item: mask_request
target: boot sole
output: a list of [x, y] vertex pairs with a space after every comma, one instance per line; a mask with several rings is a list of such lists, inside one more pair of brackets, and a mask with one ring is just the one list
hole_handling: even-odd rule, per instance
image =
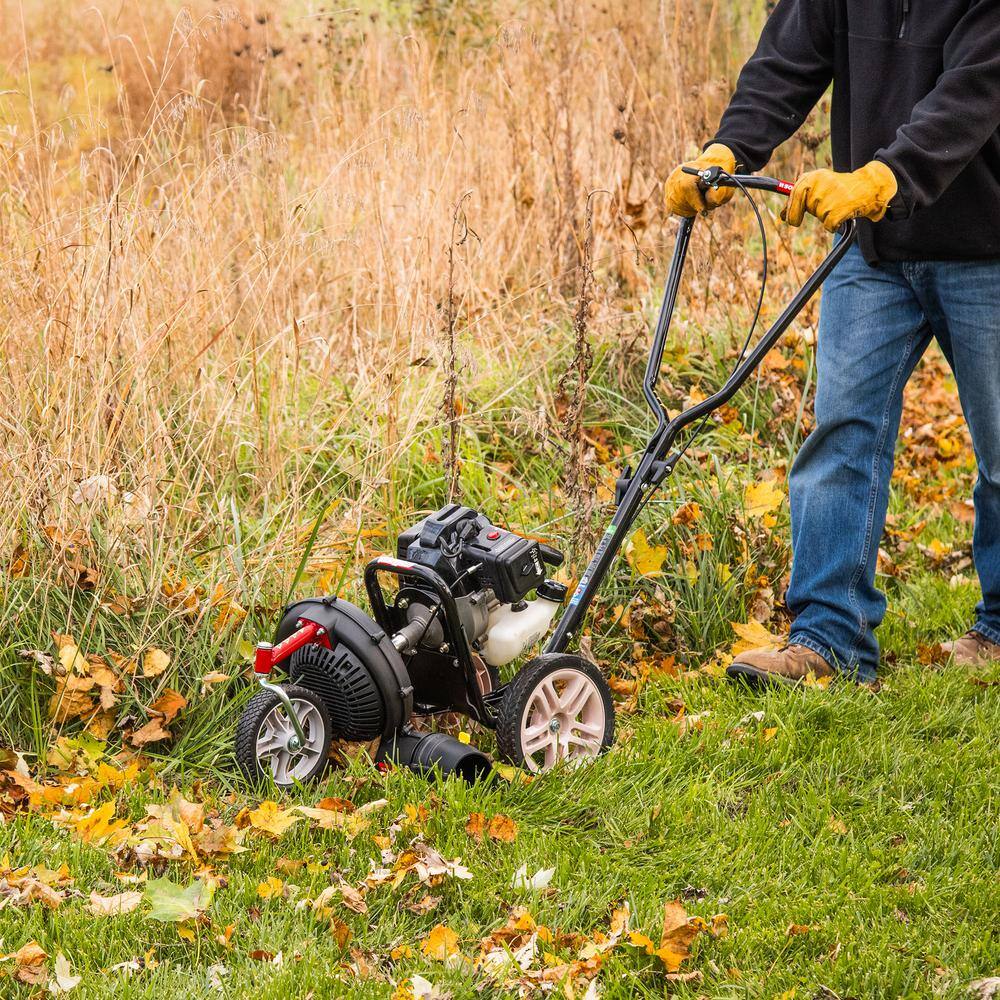
[[757, 668], [749, 664], [734, 662], [726, 670], [727, 677], [735, 682], [743, 684], [754, 690], [762, 690], [768, 687], [786, 688], [799, 686], [802, 682], [798, 679], [790, 678]]

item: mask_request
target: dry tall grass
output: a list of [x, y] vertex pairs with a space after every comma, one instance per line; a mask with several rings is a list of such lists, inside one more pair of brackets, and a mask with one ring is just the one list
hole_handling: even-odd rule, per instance
[[[641, 329], [673, 226], [660, 209], [662, 176], [711, 129], [731, 86], [733, 61], [748, 50], [761, 11], [721, 0], [614, 0], [610, 3], [430, 3], [328, 12], [308, 2], [272, 5], [21, 2], [7, 1], [0, 36], [3, 162], [0, 166], [0, 346], [0, 558], [37, 543], [45, 525], [90, 531], [113, 554], [120, 587], [134, 593], [158, 586], [160, 571], [201, 547], [217, 554], [213, 572], [239, 576], [246, 566], [293, 565], [320, 490], [342, 489], [341, 506], [323, 531], [352, 530], [372, 508], [393, 509], [396, 458], [439, 413], [448, 382], [448, 302], [455, 325], [458, 398], [468, 395], [482, 372], [508, 371], [529, 379], [570, 343], [587, 199], [593, 192], [596, 287], [589, 328], [598, 339]], [[756, 261], [723, 254], [723, 265], [699, 278], [706, 302], [715, 281], [730, 299], [734, 276], [755, 278]]]

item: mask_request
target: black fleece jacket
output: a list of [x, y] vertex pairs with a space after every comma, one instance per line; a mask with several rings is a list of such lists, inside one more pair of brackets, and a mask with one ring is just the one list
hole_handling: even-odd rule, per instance
[[1000, 259], [1000, 2], [996, 0], [781, 0], [768, 20], [756, 51], [741, 73], [736, 90], [714, 140], [728, 146], [747, 170], [762, 170], [776, 147], [795, 132], [832, 81], [831, 139], [834, 170], [852, 171], [875, 158], [885, 162], [897, 177], [899, 189], [883, 222], [860, 224], [860, 245], [869, 261]]

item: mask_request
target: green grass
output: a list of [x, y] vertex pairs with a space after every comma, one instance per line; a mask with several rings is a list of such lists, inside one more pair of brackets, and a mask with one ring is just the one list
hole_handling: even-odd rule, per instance
[[[325, 795], [391, 802], [355, 841], [299, 823], [279, 843], [251, 840], [248, 851], [216, 867], [225, 880], [191, 944], [144, 913], [95, 921], [83, 908], [89, 891], [121, 892], [116, 860], [38, 815], [18, 814], [0, 832], [0, 853], [16, 866], [67, 863], [78, 891], [57, 909], [0, 907], [0, 954], [36, 938], [51, 956], [63, 951], [82, 980], [73, 997], [199, 997], [210, 995], [209, 967], [225, 964], [222, 995], [236, 997], [387, 997], [395, 983], [417, 972], [458, 998], [515, 994], [420, 957], [419, 943], [438, 921], [459, 933], [463, 954], [474, 956], [478, 940], [505, 923], [513, 905], [527, 905], [538, 922], [565, 932], [606, 932], [611, 908], [627, 899], [635, 928], [657, 939], [663, 902], [679, 897], [692, 915], [728, 914], [728, 937], [700, 937], [683, 971], [699, 970], [702, 982], [667, 984], [657, 961], [627, 947], [614, 951], [599, 976], [605, 998], [657, 997], [807, 998], [963, 996], [970, 980], [1000, 971], [996, 738], [1000, 711], [995, 688], [975, 684], [967, 671], [919, 666], [918, 649], [964, 630], [977, 595], [973, 582], [950, 581], [913, 548], [898, 557], [902, 577], [884, 580], [891, 607], [881, 633], [889, 667], [878, 694], [852, 686], [755, 696], [700, 675], [690, 679], [654, 677], [619, 721], [617, 746], [595, 765], [524, 784], [493, 780], [471, 788], [396, 772], [382, 777], [361, 760], [287, 800], [313, 803]], [[234, 721], [253, 689], [241, 675], [248, 641], [266, 631], [299, 566], [296, 552], [285, 577], [248, 578], [242, 598], [252, 611], [241, 627], [217, 635], [208, 616], [192, 622], [150, 601], [130, 615], [112, 615], [91, 595], [12, 580], [2, 590], [3, 617], [11, 625], [1, 647], [0, 731], [11, 744], [42, 757], [55, 732], [44, 714], [51, 683], [17, 649], [50, 649], [50, 631], [71, 631], [89, 653], [162, 646], [175, 657], [168, 673], [123, 695], [121, 712], [139, 715], [167, 683], [189, 698], [173, 743], [150, 747], [163, 788], [130, 787], [118, 796], [118, 814], [135, 820], [175, 782], [192, 795], [195, 781], [226, 822], [260, 798], [234, 781], [231, 746]], [[759, 430], [756, 442], [734, 426], [714, 426], [642, 521], [650, 540], [668, 547], [665, 576], [644, 581], [620, 563], [601, 598], [592, 646], [604, 665], [628, 665], [634, 638], [613, 625], [615, 604], [671, 602], [674, 618], [667, 633], [644, 636], [694, 669], [732, 641], [730, 621], [745, 621], [757, 586], [745, 578], [765, 575], [777, 593], [789, 559], [785, 520], [772, 532], [745, 523], [742, 487], [785, 459], [797, 440], [797, 412], [792, 407], [765, 431], [755, 414], [773, 414], [774, 389], [765, 382], [736, 400], [742, 428]], [[572, 518], [559, 491], [563, 457], [558, 437], [530, 432], [521, 418], [535, 407], [535, 381], [502, 373], [480, 384], [462, 428], [463, 496], [506, 523], [568, 540]], [[384, 886], [368, 894], [369, 913], [338, 912], [381, 977], [351, 974], [327, 923], [286, 899], [260, 899], [255, 889], [282, 857], [322, 862], [323, 868], [283, 876], [301, 899], [343, 880], [358, 886], [380, 857], [375, 841], [408, 803], [429, 808], [425, 837], [448, 858], [461, 856], [474, 878], [444, 883], [438, 909], [420, 917], [403, 908], [404, 893]], [[641, 359], [619, 376], [610, 350], [599, 352], [587, 417], [591, 432], [606, 431], [617, 449], [640, 447], [649, 421], [637, 402]], [[441, 451], [441, 428], [429, 420], [396, 469], [397, 509], [380, 511], [388, 538], [444, 496], [441, 468], [424, 458], [428, 446]], [[242, 511], [209, 527], [185, 570], [207, 587], [238, 522], [247, 556], [276, 543], [266, 512]], [[923, 536], [965, 545], [969, 530], [944, 511], [920, 509], [898, 496], [892, 505], [900, 529], [927, 520]], [[316, 501], [300, 531], [302, 542], [334, 490], [354, 490], [357, 473], [314, 462]], [[512, 816], [520, 830], [513, 844], [472, 841], [464, 827], [473, 811]], [[672, 407], [692, 383], [711, 384], [725, 365], [671, 360]], [[552, 892], [535, 895], [511, 888], [512, 874], [521, 866], [556, 869]], [[128, 977], [106, 971], [151, 949], [161, 964]], [[702, 728], [682, 737], [674, 723], [677, 699], [704, 718]], [[690, 499], [704, 511], [694, 526], [671, 525], [669, 514]], [[212, 669], [230, 670], [233, 680], [201, 695], [198, 679]], [[150, 871], [187, 884], [195, 872], [176, 862]], [[345, 593], [356, 598], [360, 557], [345, 560]], [[0, 977], [0, 995], [27, 999], [33, 989]], [[712, 551], [689, 554], [697, 533], [712, 535]], [[283, 954], [281, 967], [250, 958], [254, 950]], [[387, 956], [398, 945], [410, 945], [415, 956], [392, 961]], [[967, 469], [942, 474], [967, 485]], [[231, 924], [231, 948], [215, 940]], [[728, 583], [719, 583], [719, 564], [730, 565]], [[308, 594], [312, 581], [307, 572], [297, 591]], [[791, 924], [808, 925], [807, 933], [788, 935]]]
[[[771, 998], [795, 987], [797, 996], [816, 997], [824, 987], [841, 996], [961, 996], [968, 982], [1000, 968], [996, 883], [1000, 846], [996, 824], [995, 741], [1000, 711], [994, 692], [974, 685], [963, 670], [897, 669], [879, 695], [849, 686], [753, 697], [729, 686], [675, 681], [648, 687], [635, 714], [621, 719], [619, 746], [595, 765], [523, 785], [494, 781], [469, 788], [457, 782], [431, 783], [402, 772], [382, 778], [360, 767], [294, 799], [351, 794], [358, 803], [385, 795], [392, 804], [350, 845], [340, 833], [309, 831], [302, 822], [275, 845], [255, 840], [251, 850], [218, 868], [226, 878], [193, 945], [180, 941], [171, 927], [143, 919], [142, 912], [95, 922], [74, 899], [57, 909], [0, 910], [0, 938], [11, 951], [33, 937], [52, 955], [62, 950], [83, 977], [77, 997], [205, 996], [207, 967], [221, 961], [228, 969], [225, 996], [387, 996], [388, 984], [335, 976], [343, 957], [325, 924], [283, 899], [261, 900], [255, 890], [280, 857], [322, 861], [328, 872], [284, 876], [310, 896], [341, 877], [357, 885], [380, 855], [372, 840], [407, 803], [428, 804], [427, 838], [447, 857], [462, 856], [474, 878], [445, 884], [437, 912], [419, 918], [400, 907], [402, 893], [387, 887], [371, 891], [367, 916], [341, 911], [359, 946], [383, 958], [382, 971], [395, 979], [417, 971], [462, 998], [479, 995], [465, 974], [416, 957], [391, 964], [385, 956], [399, 943], [416, 947], [437, 921], [459, 932], [465, 952], [506, 920], [511, 905], [527, 904], [537, 921], [567, 931], [606, 929], [608, 912], [620, 900], [630, 901], [636, 927], [655, 937], [664, 900], [685, 897], [689, 914], [729, 914], [729, 937], [699, 940], [688, 966], [705, 974], [703, 983], [671, 986], [672, 996]], [[25, 815], [3, 830], [0, 840], [17, 864], [66, 862], [80, 890], [120, 891], [113, 860], [41, 819]], [[607, 998], [663, 996], [665, 982], [651, 960], [627, 948], [612, 957], [600, 978]], [[514, 844], [476, 843], [463, 830], [471, 811], [506, 813], [521, 827]], [[556, 868], [551, 895], [533, 896], [509, 887], [520, 864]], [[669, 721], [665, 699], [681, 697], [692, 712], [708, 712], [702, 731], [681, 737]], [[160, 966], [125, 979], [101, 972], [154, 946]], [[150, 795], [138, 789], [122, 796], [118, 813], [139, 816]], [[255, 949], [284, 953], [286, 964], [279, 968], [248, 957]], [[229, 951], [212, 940], [229, 924], [236, 925]], [[169, 876], [186, 884], [191, 871], [178, 864]], [[4, 984], [10, 996], [29, 996], [29, 988]], [[792, 923], [810, 926], [806, 934], [787, 936]], [[230, 819], [237, 806], [222, 802], [222, 813]], [[742, 721], [757, 710], [763, 721]]]

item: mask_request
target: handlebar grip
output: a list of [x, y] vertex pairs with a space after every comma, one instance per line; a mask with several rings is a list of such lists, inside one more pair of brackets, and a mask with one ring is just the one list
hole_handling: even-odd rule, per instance
[[554, 567], [558, 567], [562, 565], [565, 560], [564, 554], [558, 550], [544, 543], [539, 542], [539, 549], [542, 561]]

